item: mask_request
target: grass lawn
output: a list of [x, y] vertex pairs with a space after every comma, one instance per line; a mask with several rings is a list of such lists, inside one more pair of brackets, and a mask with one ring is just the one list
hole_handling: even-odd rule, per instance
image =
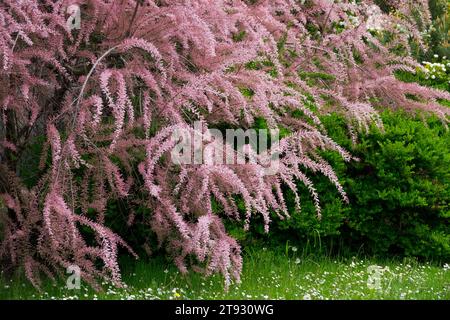
[[[241, 284], [233, 284], [226, 293], [223, 288], [223, 278], [216, 276], [205, 278], [197, 274], [182, 275], [168, 262], [160, 258], [147, 261], [139, 261], [125, 264], [123, 279], [127, 288], [117, 288], [105, 284], [103, 292], [96, 292], [82, 282], [80, 290], [68, 290], [64, 283], [58, 284], [46, 283], [39, 293], [23, 277], [12, 280], [0, 280], [0, 299], [450, 299], [450, 267], [447, 263], [444, 267], [432, 264], [421, 264], [413, 260], [397, 261], [362, 259], [355, 258], [347, 259], [334, 259], [326, 257], [298, 257], [295, 252], [290, 251], [289, 254], [275, 253], [268, 250], [260, 250], [244, 254], [244, 267]], [[372, 286], [368, 284], [369, 275], [375, 275], [373, 265], [382, 268], [380, 282], [372, 282]]]

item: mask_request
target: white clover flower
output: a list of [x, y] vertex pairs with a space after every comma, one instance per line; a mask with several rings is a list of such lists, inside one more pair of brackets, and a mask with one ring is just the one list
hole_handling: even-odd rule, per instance
[[303, 300], [311, 300], [311, 295], [310, 294], [306, 294], [303, 296]]
[[430, 77], [433, 79], [437, 78], [436, 77], [434, 74]]
[[295, 252], [297, 252], [298, 248], [297, 250], [297, 247], [292, 247], [292, 251]]
[[295, 261], [295, 264], [299, 264], [301, 261], [298, 257]]
[[440, 56], [438, 54], [434, 54], [434, 58], [438, 58]]

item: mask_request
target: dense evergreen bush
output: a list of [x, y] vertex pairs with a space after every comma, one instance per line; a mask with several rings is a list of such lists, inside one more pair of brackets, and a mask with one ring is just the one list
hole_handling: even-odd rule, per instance
[[[432, 21], [427, 0], [388, 1], [382, 10], [372, 0], [318, 1], [204, 1], [121, 1], [99, 0], [73, 1], [25, 1], [1, 0], [0, 5], [0, 183], [0, 224], [0, 268], [22, 272], [39, 289], [43, 274], [51, 277], [62, 275], [67, 267], [78, 265], [81, 277], [95, 287], [106, 281], [122, 287], [118, 256], [120, 249], [135, 257], [142, 251], [166, 250], [182, 273], [192, 269], [207, 275], [222, 273], [226, 287], [239, 279], [242, 267], [241, 246], [226, 231], [224, 224], [234, 220], [241, 230], [251, 227], [249, 223], [262, 218], [264, 232], [268, 231], [271, 211], [276, 211], [280, 219], [291, 214], [288, 224], [319, 236], [336, 236], [346, 226], [356, 233], [355, 240], [366, 237], [375, 242], [381, 234], [386, 242], [378, 251], [391, 251], [392, 244], [407, 247], [397, 236], [385, 236], [389, 230], [409, 232], [410, 225], [422, 228], [421, 234], [445, 240], [445, 229], [433, 234], [443, 217], [433, 220], [420, 210], [442, 212], [445, 188], [437, 188], [447, 181], [435, 182], [445, 161], [433, 158], [430, 171], [414, 185], [403, 187], [406, 200], [391, 191], [384, 198], [376, 193], [359, 198], [359, 193], [350, 194], [356, 207], [344, 206], [333, 194], [336, 187], [345, 202], [348, 198], [338, 179], [339, 175], [352, 193], [368, 186], [378, 191], [417, 179], [416, 149], [402, 148], [403, 136], [394, 141], [401, 146], [393, 152], [400, 167], [380, 167], [376, 151], [383, 154], [386, 141], [365, 140], [353, 151], [365, 154], [362, 164], [347, 168], [330, 152], [335, 149], [347, 162], [353, 158], [326, 133], [319, 118], [332, 111], [342, 116], [342, 125], [353, 139], [370, 125], [382, 126], [377, 109], [385, 109], [432, 113], [449, 122], [450, 110], [437, 102], [450, 98], [450, 93], [395, 79], [395, 73], [421, 70], [432, 78], [436, 70], [427, 72], [414, 58], [429, 48], [426, 36]], [[178, 145], [178, 134], [201, 139], [199, 148], [213, 147], [216, 151], [222, 147], [218, 140], [204, 137], [208, 129], [246, 129], [259, 126], [261, 117], [271, 129], [280, 129], [281, 143], [271, 143], [270, 153], [280, 154], [277, 173], [267, 176], [267, 156], [250, 154], [251, 163], [222, 163], [205, 150], [203, 158], [178, 162], [172, 153]], [[242, 154], [233, 141], [227, 144], [226, 158], [240, 159]], [[381, 212], [386, 216], [379, 234], [372, 238], [370, 231]], [[431, 142], [436, 154], [443, 155], [441, 137]], [[369, 216], [367, 225], [359, 226], [358, 205], [365, 220]], [[341, 176], [320, 156], [321, 152], [341, 172]], [[309, 188], [299, 195], [295, 181]], [[377, 212], [379, 198], [390, 205]], [[391, 219], [410, 206], [405, 218]], [[323, 190], [322, 202], [329, 205], [322, 210], [318, 200]], [[405, 248], [407, 254], [427, 255], [428, 251], [418, 253]], [[329, 131], [346, 136], [340, 127]], [[443, 244], [433, 249], [444, 254]], [[422, 179], [430, 185], [422, 191]], [[302, 216], [293, 210], [299, 210], [304, 202]], [[313, 206], [316, 217], [308, 216]], [[334, 186], [326, 182], [319, 174], [328, 178]]]
[[375, 128], [368, 134], [359, 136], [359, 143], [353, 146], [346, 136], [345, 121], [334, 114], [323, 119], [332, 137], [342, 145], [350, 149], [361, 161], [345, 165], [334, 153], [329, 153], [325, 156], [332, 162], [350, 199], [350, 205], [344, 204], [325, 179], [317, 177], [315, 184], [321, 195], [322, 213], [322, 221], [318, 220], [315, 214], [313, 202], [303, 197], [302, 212], [295, 212], [294, 206], [290, 205], [291, 218], [283, 221], [274, 219], [272, 226], [271, 241], [307, 241], [320, 239], [322, 244], [337, 240], [348, 248], [363, 250], [365, 253], [386, 255], [395, 254], [445, 260], [450, 260], [450, 211], [449, 207], [450, 193], [450, 134], [438, 119], [434, 118], [423, 119], [399, 113], [386, 112], [381, 115], [385, 125], [384, 132]]

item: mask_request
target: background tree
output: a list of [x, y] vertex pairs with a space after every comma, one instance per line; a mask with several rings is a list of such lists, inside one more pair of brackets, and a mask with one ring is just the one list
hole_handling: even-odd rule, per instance
[[[10, 269], [23, 266], [28, 278], [38, 287], [41, 272], [53, 277], [63, 267], [75, 264], [81, 267], [83, 278], [95, 285], [99, 276], [121, 285], [117, 254], [119, 245], [135, 253], [113, 229], [104, 215], [109, 202], [118, 200], [133, 209], [123, 219], [130, 226], [139, 222], [156, 233], [159, 247], [165, 247], [183, 273], [190, 266], [203, 273], [222, 272], [227, 287], [233, 278], [238, 281], [242, 263], [239, 245], [225, 230], [221, 219], [243, 220], [244, 228], [248, 228], [252, 214], [262, 214], [267, 232], [272, 210], [282, 217], [288, 216], [283, 191], [290, 188], [298, 208], [301, 204], [295, 182], [300, 181], [308, 187], [320, 217], [319, 197], [305, 170], [322, 174], [332, 181], [346, 200], [346, 196], [332, 168], [317, 152], [326, 149], [337, 150], [347, 162], [353, 158], [328, 136], [317, 115], [334, 111], [346, 118], [350, 136], [355, 137], [356, 130], [366, 130], [373, 121], [382, 128], [377, 109], [386, 107], [437, 113], [445, 123], [450, 112], [439, 104], [436, 99], [449, 99], [448, 93], [397, 80], [393, 74], [399, 70], [414, 72], [421, 67], [411, 56], [411, 44], [425, 46], [420, 31], [431, 22], [426, 1], [398, 1], [396, 15], [383, 13], [371, 0], [358, 2], [314, 0], [230, 1], [119, 1], [97, 0], [75, 1], [26, 1], [4, 0], [0, 6], [0, 151], [0, 194], [7, 211], [3, 216], [0, 254]], [[280, 143], [281, 165], [278, 175], [264, 176], [261, 163], [240, 166], [222, 165], [174, 165], [170, 160], [173, 130], [187, 129], [196, 134], [193, 122], [200, 121], [209, 128], [226, 126], [248, 128], [255, 126], [260, 118], [268, 128], [280, 128], [286, 133]], [[77, 4], [81, 11], [81, 29], [69, 30], [66, 24], [68, 5]], [[137, 207], [145, 208], [145, 212], [132, 212]], [[42, 154], [37, 164], [35, 152]]]

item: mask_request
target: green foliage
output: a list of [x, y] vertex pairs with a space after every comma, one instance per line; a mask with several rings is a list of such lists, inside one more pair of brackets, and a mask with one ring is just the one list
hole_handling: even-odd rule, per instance
[[[398, 80], [409, 83], [416, 82], [422, 85], [432, 87], [441, 90], [450, 92], [450, 58], [445, 56], [441, 57], [437, 54], [429, 61], [423, 61], [424, 71], [418, 69], [415, 73], [404, 71], [398, 71], [394, 74]], [[438, 101], [443, 105], [450, 106], [450, 101], [442, 99]]]
[[[432, 58], [434, 54], [450, 57], [449, 37], [450, 31], [450, 2], [447, 0], [428, 0], [429, 7], [432, 19], [431, 25], [421, 26], [423, 33], [423, 37], [427, 46], [425, 51], [417, 46], [415, 43], [411, 43], [414, 56], [421, 60], [428, 60]], [[395, 5], [396, 1], [382, 0], [375, 0], [375, 2], [381, 9], [385, 13], [395, 14]], [[385, 36], [389, 36], [387, 33]]]
[[[430, 81], [430, 85], [439, 89], [446, 90], [450, 90], [450, 59], [445, 56], [441, 58], [436, 54], [430, 62], [426, 61], [423, 62], [424, 66], [424, 71], [418, 71], [417, 75], [421, 81]], [[427, 83], [424, 84], [428, 85]]]
[[[414, 74], [404, 71], [398, 71], [397, 73], [396, 71], [396, 76], [399, 80], [410, 83], [412, 82], [416, 82], [421, 84], [427, 86], [442, 90], [446, 90], [450, 91], [450, 83], [447, 81], [442, 81], [438, 79], [433, 79], [429, 77], [427, 78], [422, 73], [418, 73]], [[450, 77], [449, 80], [450, 82]]]
[[344, 120], [335, 114], [324, 117], [323, 121], [333, 139], [351, 151], [361, 161], [345, 164], [336, 154], [330, 153], [322, 155], [332, 163], [350, 199], [350, 205], [345, 205], [330, 183], [321, 177], [316, 177], [314, 184], [321, 196], [322, 212], [322, 221], [317, 220], [313, 203], [306, 189], [302, 185], [298, 185], [302, 192], [302, 212], [295, 211], [292, 197], [287, 196], [291, 219], [281, 221], [277, 218], [273, 219], [270, 241], [278, 243], [290, 239], [295, 242], [306, 243], [312, 239], [328, 244], [339, 242], [352, 250], [361, 249], [370, 254], [387, 255], [391, 254], [450, 260], [450, 211], [449, 207], [450, 195], [450, 134], [436, 117], [424, 119], [400, 113], [384, 112], [382, 116], [385, 125], [384, 132], [373, 127], [369, 134], [360, 135], [358, 144], [353, 145], [348, 137]]
[[[18, 165], [17, 170], [19, 175], [21, 179], [27, 187], [35, 186], [41, 176], [42, 172], [39, 168], [40, 161], [41, 155], [44, 152], [45, 138], [44, 136], [35, 136], [29, 143], [22, 154], [20, 159], [18, 159]], [[50, 153], [47, 149], [48, 155], [45, 162], [45, 165], [49, 165], [51, 161]]]
[[334, 76], [329, 74], [318, 72], [299, 72], [299, 75], [302, 80], [306, 80], [307, 84], [312, 86], [315, 85], [322, 83], [330, 82], [335, 80]]
[[346, 188], [349, 192], [351, 211], [348, 217], [350, 233], [355, 239], [365, 244], [375, 253], [390, 253], [429, 258], [450, 259], [450, 212], [449, 208], [450, 194], [450, 135], [436, 118], [427, 119], [425, 125], [421, 120], [409, 118], [405, 115], [385, 113], [383, 117], [385, 124], [385, 133], [375, 129], [368, 135], [361, 137], [361, 143], [353, 150], [363, 160], [359, 163], [353, 163], [347, 170]]

